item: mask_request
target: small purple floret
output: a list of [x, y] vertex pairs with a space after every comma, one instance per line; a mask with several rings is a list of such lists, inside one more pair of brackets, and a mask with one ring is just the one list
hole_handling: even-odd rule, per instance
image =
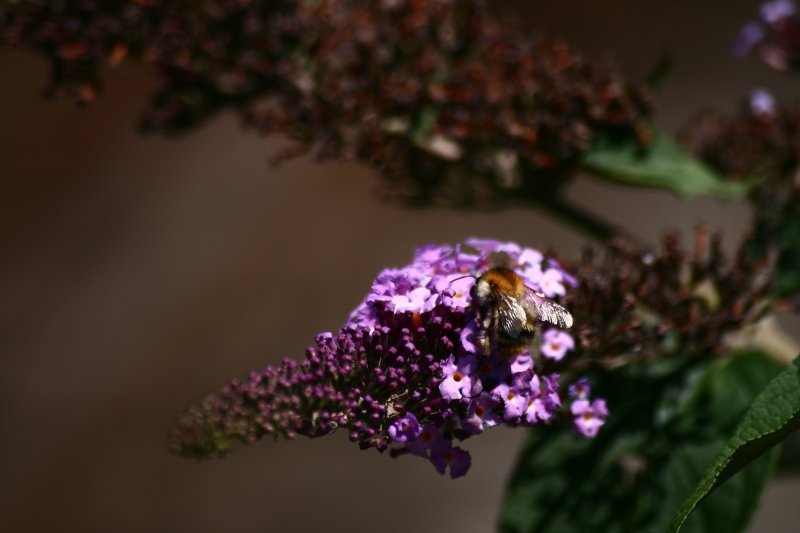
[[467, 416], [462, 422], [462, 427], [467, 431], [474, 434], [480, 433], [486, 428], [494, 427], [502, 422], [501, 416], [494, 412], [494, 408], [498, 405], [498, 401], [489, 394], [484, 392], [477, 398], [472, 400], [469, 405], [467, 411]]
[[590, 383], [588, 379], [584, 377], [569, 386], [568, 390], [568, 394], [571, 398], [580, 399], [584, 399], [588, 398], [591, 391], [591, 387]]
[[465, 397], [469, 398], [480, 392], [482, 387], [480, 379], [474, 374], [477, 366], [477, 359], [470, 355], [464, 355], [459, 358], [457, 365], [454, 361], [454, 357], [451, 355], [448, 360], [443, 362], [441, 366], [444, 378], [438, 387], [443, 398], [447, 400], [458, 400]]
[[599, 430], [605, 422], [605, 418], [609, 415], [604, 399], [596, 399], [590, 403], [589, 399], [580, 399], [573, 402], [571, 408], [571, 412], [574, 417], [574, 426], [577, 432], [583, 436], [593, 438], [598, 434]]
[[471, 457], [468, 452], [458, 447], [454, 447], [446, 441], [439, 441], [432, 446], [430, 459], [438, 472], [444, 475], [449, 466], [451, 478], [455, 479], [466, 474], [471, 465]]
[[532, 370], [534, 365], [533, 360], [529, 352], [526, 352], [515, 357], [511, 362], [510, 369], [512, 373], [519, 373], [524, 372], [528, 370]]
[[412, 413], [407, 413], [407, 414], [391, 423], [389, 426], [388, 431], [389, 436], [396, 442], [401, 442], [403, 443], [416, 440], [422, 432], [422, 428], [417, 419]]
[[548, 329], [543, 336], [543, 341], [540, 350], [543, 356], [558, 361], [564, 358], [567, 352], [574, 349], [575, 345], [574, 339], [567, 333], [563, 331], [555, 329]]
[[773, 116], [777, 111], [777, 103], [773, 95], [768, 91], [764, 89], [756, 89], [751, 91], [749, 97], [750, 109], [754, 116], [766, 117]]
[[770, 24], [777, 24], [784, 20], [792, 17], [795, 13], [796, 9], [794, 3], [790, 0], [772, 0], [763, 4], [760, 11], [761, 16], [764, 21]]
[[541, 287], [541, 292], [550, 298], [558, 296], [562, 296], [566, 294], [566, 289], [564, 285], [564, 277], [562, 271], [554, 268], [550, 268], [543, 273], [539, 282], [539, 286]]
[[733, 44], [733, 52], [735, 56], [742, 57], [746, 55], [759, 43], [765, 38], [765, 32], [759, 23], [751, 21], [746, 24], [742, 27]]

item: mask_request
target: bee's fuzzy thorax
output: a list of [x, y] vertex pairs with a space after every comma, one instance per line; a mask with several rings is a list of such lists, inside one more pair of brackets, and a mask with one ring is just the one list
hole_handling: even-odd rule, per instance
[[475, 284], [472, 293], [472, 297], [481, 305], [485, 304], [489, 300], [491, 296], [492, 290], [490, 283], [484, 279], [479, 278]]
[[517, 298], [521, 297], [525, 290], [525, 286], [522, 277], [512, 270], [504, 267], [495, 267], [485, 272], [479, 279], [479, 283], [482, 281], [486, 282], [491, 289], [511, 296]]

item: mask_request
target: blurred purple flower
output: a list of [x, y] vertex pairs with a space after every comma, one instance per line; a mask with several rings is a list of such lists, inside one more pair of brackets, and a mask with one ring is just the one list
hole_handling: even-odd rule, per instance
[[760, 10], [760, 22], [747, 22], [742, 28], [734, 41], [733, 48], [733, 53], [740, 57], [752, 52], [764, 63], [776, 70], [783, 71], [793, 68], [800, 68], [800, 22], [794, 2], [787, 0], [773, 0], [763, 3]]
[[591, 391], [591, 386], [588, 379], [584, 377], [569, 386], [568, 390], [568, 394], [571, 398], [580, 399], [587, 399]]
[[796, 9], [794, 3], [790, 0], [773, 0], [762, 4], [760, 11], [761, 17], [765, 22], [774, 25], [794, 16]]
[[391, 297], [392, 310], [397, 313], [409, 311], [415, 313], [428, 312], [432, 310], [436, 303], [436, 297], [432, 295], [430, 291], [423, 287], [418, 287], [405, 294], [398, 294]]
[[522, 249], [517, 258], [517, 264], [520, 266], [540, 266], [543, 259], [543, 255], [537, 250], [529, 248]]
[[754, 116], [773, 116], [777, 111], [777, 103], [773, 95], [768, 91], [764, 89], [756, 89], [750, 92], [749, 99], [750, 109]]
[[543, 356], [554, 360], [559, 361], [565, 356], [567, 352], [575, 348], [575, 343], [573, 338], [567, 333], [563, 331], [555, 329], [548, 329], [543, 336], [543, 341], [540, 350]]
[[764, 39], [765, 35], [764, 30], [758, 22], [751, 21], [745, 24], [742, 28], [734, 41], [733, 52], [737, 57], [742, 57], [749, 53], [754, 47]]
[[431, 447], [437, 442], [442, 440], [441, 432], [436, 424], [430, 423], [422, 426], [419, 436], [415, 440], [406, 443], [405, 450], [414, 455], [427, 458]]
[[465, 475], [471, 466], [471, 458], [468, 452], [458, 447], [454, 447], [449, 443], [445, 441], [438, 441], [432, 446], [430, 460], [440, 474], [444, 475], [449, 466], [450, 476], [454, 479]]
[[548, 297], [552, 298], [556, 296], [562, 296], [566, 294], [566, 290], [564, 284], [563, 285], [564, 277], [562, 271], [555, 268], [551, 268], [544, 272], [539, 283], [542, 292]]
[[605, 418], [609, 415], [604, 399], [596, 399], [591, 402], [587, 399], [578, 399], [573, 402], [571, 406], [571, 412], [574, 417], [574, 426], [577, 432], [582, 436], [592, 438], [596, 436], [605, 422]]

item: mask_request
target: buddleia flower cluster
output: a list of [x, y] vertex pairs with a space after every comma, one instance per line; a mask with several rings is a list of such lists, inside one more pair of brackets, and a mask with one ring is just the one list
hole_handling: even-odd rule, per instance
[[646, 141], [650, 99], [646, 89], [627, 84], [618, 66], [607, 57], [584, 54], [561, 40], [530, 31], [493, 15], [483, 0], [387, 0], [368, 2], [349, 0], [235, 0], [110, 2], [95, 0], [66, 0], [57, 2], [14, 2], [0, 6], [0, 48], [35, 50], [50, 59], [52, 76], [49, 93], [65, 91], [80, 103], [91, 103], [100, 89], [105, 66], [117, 67], [133, 59], [151, 67], [160, 84], [141, 120], [144, 130], [174, 133], [193, 128], [221, 109], [233, 109], [246, 125], [264, 134], [280, 134], [294, 142], [277, 160], [311, 152], [319, 159], [358, 160], [386, 175], [391, 190], [418, 199], [435, 197], [461, 201], [531, 188], [529, 172], [539, 170], [547, 180], [565, 175], [599, 136]]
[[800, 132], [800, 105], [777, 101], [773, 95], [764, 89], [756, 89], [749, 94], [736, 114], [707, 111], [693, 118], [681, 132], [680, 139], [687, 148], [705, 162], [729, 179], [757, 179], [775, 181], [800, 181], [800, 145], [796, 142]]
[[174, 425], [169, 436], [172, 452], [199, 458], [225, 454], [235, 442], [250, 443], [266, 435], [319, 437], [341, 429], [363, 449], [389, 450], [392, 456], [413, 455], [428, 459], [441, 474], [448, 472], [454, 478], [464, 475], [472, 464], [469, 453], [457, 444], [496, 425], [535, 426], [570, 419], [578, 436], [595, 437], [609, 414], [604, 400], [592, 397], [588, 380], [575, 378], [571, 384], [562, 382], [556, 370], [576, 345], [568, 332], [548, 328], [534, 351], [526, 350], [509, 359], [483, 355], [474, 343], [479, 326], [469, 293], [477, 273], [494, 266], [506, 266], [518, 272], [529, 286], [553, 298], [561, 297], [577, 283], [558, 263], [545, 259], [539, 251], [512, 243], [473, 239], [459, 245], [430, 245], [418, 249], [412, 263], [402, 268], [385, 270], [376, 277], [366, 298], [338, 333], [320, 333], [301, 363], [286, 359], [282, 365], [251, 373], [246, 381], [235, 380], [188, 410]]
[[747, 180], [753, 184], [749, 200], [753, 206], [754, 217], [748, 248], [751, 255], [764, 258], [775, 254], [777, 272], [772, 281], [774, 296], [791, 300], [784, 302], [787, 308], [800, 308], [800, 252], [796, 245], [800, 236], [800, 113], [800, 103], [779, 102], [767, 91], [760, 89], [752, 92], [736, 114], [706, 112], [693, 119], [680, 135], [684, 145], [699, 158], [730, 180]]
[[774, 276], [774, 263], [765, 258], [748, 253], [749, 240], [745, 238], [731, 258], [725, 254], [721, 234], [700, 225], [695, 231], [694, 242], [687, 248], [676, 233], [665, 235], [660, 246], [653, 248], [624, 237], [616, 238], [602, 250], [588, 246], [579, 260], [572, 262], [569, 267], [580, 283], [565, 295], [564, 304], [578, 319], [571, 330], [577, 344], [567, 363], [571, 372], [586, 372], [590, 369], [602, 373], [635, 362], [647, 362], [671, 357], [690, 356], [696, 358], [723, 356], [730, 351], [730, 337], [745, 326], [756, 323], [767, 314], [774, 303], [767, 298]]

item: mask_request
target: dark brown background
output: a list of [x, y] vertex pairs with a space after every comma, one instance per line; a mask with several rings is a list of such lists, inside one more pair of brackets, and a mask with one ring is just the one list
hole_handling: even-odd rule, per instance
[[[24, 53], [0, 54], [0, 154], [2, 158], [0, 206], [0, 481], [0, 531], [165, 531], [169, 532], [323, 530], [362, 531], [490, 531], [503, 487], [524, 432], [499, 428], [467, 443], [475, 464], [468, 477], [457, 481], [440, 478], [426, 462], [407, 458], [395, 461], [371, 451], [362, 453], [341, 434], [316, 441], [266, 442], [236, 452], [229, 459], [198, 464], [167, 455], [163, 445], [166, 426], [188, 401], [234, 377], [288, 355], [299, 358], [315, 332], [338, 328], [382, 267], [407, 263], [415, 246], [431, 241], [453, 242], [472, 235], [510, 239], [540, 247], [554, 245], [564, 252], [577, 251], [584, 239], [535, 211], [517, 210], [482, 214], [442, 210], [411, 210], [377, 200], [376, 178], [361, 167], [295, 161], [276, 171], [264, 162], [277, 144], [240, 132], [233, 118], [225, 113], [200, 130], [180, 140], [137, 136], [133, 126], [152, 82], [145, 69], [129, 67], [112, 74], [98, 103], [81, 112], [65, 101], [45, 102], [38, 97], [48, 74], [43, 59]], [[659, 124], [672, 131], [698, 109], [711, 105], [731, 109], [739, 95], [760, 84], [783, 96], [795, 96], [800, 80], [782, 77], [749, 60], [731, 59], [728, 46], [743, 20], [753, 16], [759, 2], [581, 0], [568, 3], [501, 2], [503, 8], [582, 47], [615, 51], [631, 78], [642, 76], [665, 47], [673, 50], [678, 66], [660, 98]], [[652, 241], [667, 227], [687, 232], [698, 220], [725, 227], [731, 246], [747, 220], [747, 208], [709, 200], [682, 202], [665, 193], [608, 186], [580, 178], [569, 191], [574, 200]], [[800, 519], [798, 480], [776, 479], [771, 485], [752, 531], [791, 532]], [[797, 321], [782, 321], [796, 332]]]

